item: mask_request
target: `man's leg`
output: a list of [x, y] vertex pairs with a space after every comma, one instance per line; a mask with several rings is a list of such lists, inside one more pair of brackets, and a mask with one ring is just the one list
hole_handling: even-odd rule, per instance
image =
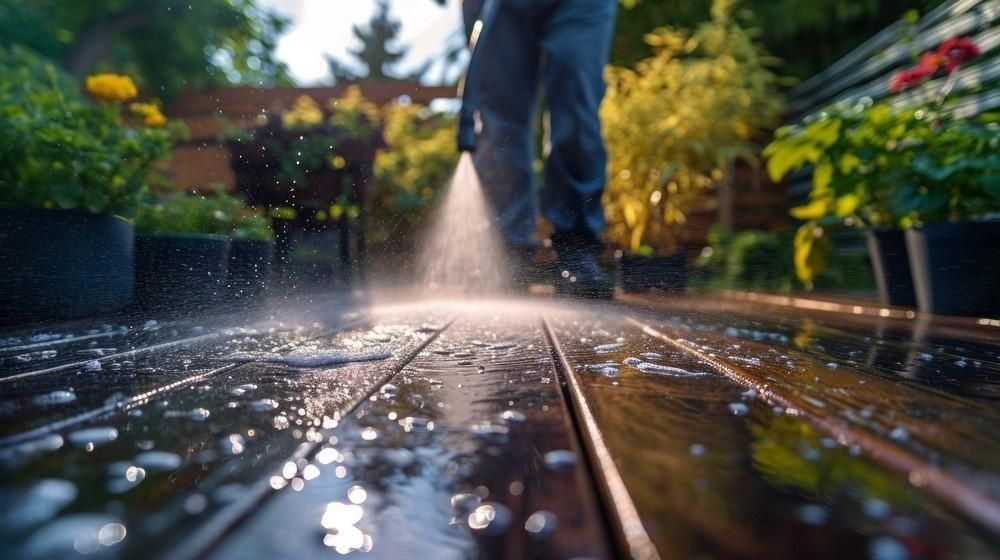
[[606, 158], [598, 112], [605, 90], [603, 71], [608, 59], [616, 12], [616, 0], [562, 0], [557, 2], [544, 23], [542, 45], [546, 60], [543, 72], [545, 90], [551, 125], [551, 151], [546, 163], [545, 184], [542, 194], [542, 211], [558, 232], [583, 231], [595, 235], [603, 229], [605, 223], [601, 201], [606, 179]]
[[617, 6], [617, 0], [557, 0], [543, 22], [542, 47], [545, 57], [543, 76], [551, 126], [551, 150], [546, 164], [545, 185], [540, 196], [543, 214], [555, 227], [554, 242], [568, 273], [568, 279], [579, 283], [570, 290], [598, 297], [610, 296], [611, 280], [599, 269], [597, 257], [602, 247], [597, 237], [605, 223], [601, 199], [606, 180], [606, 158], [598, 112], [605, 89], [603, 71], [608, 59]]
[[[536, 31], [537, 10], [531, 1], [505, 0], [500, 3], [491, 26], [478, 43], [476, 56], [480, 57], [477, 83], [467, 86], [476, 88], [478, 109], [483, 125], [475, 155], [476, 168], [486, 193], [496, 212], [500, 231], [508, 244], [514, 247], [530, 247], [537, 217], [532, 166], [534, 157], [532, 131], [532, 122], [538, 87], [538, 69], [540, 53]], [[473, 9], [474, 2], [466, 2], [466, 9]]]

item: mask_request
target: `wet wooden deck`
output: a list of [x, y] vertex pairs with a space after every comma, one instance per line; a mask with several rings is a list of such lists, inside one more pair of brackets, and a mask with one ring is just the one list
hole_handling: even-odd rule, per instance
[[65, 325], [0, 339], [0, 465], [3, 471], [0, 558], [71, 558], [79, 552], [109, 558], [326, 558], [343, 554], [377, 558], [909, 558], [996, 558], [1000, 550], [1000, 328], [986, 320], [927, 320], [904, 311], [732, 296], [671, 299], [631, 296], [606, 304], [532, 300], [388, 305], [331, 300], [277, 309], [264, 320], [235, 315], [156, 322], [122, 320], [105, 325]]

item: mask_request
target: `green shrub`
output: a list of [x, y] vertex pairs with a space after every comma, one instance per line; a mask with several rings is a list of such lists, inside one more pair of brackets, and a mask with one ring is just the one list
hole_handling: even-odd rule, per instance
[[232, 238], [240, 240], [271, 241], [274, 236], [271, 223], [271, 219], [266, 216], [256, 213], [246, 213], [236, 217], [234, 223], [232, 233]]
[[[27, 50], [15, 46], [9, 49], [0, 48], [0, 206], [51, 209], [80, 209], [96, 213], [109, 212], [129, 217], [148, 196], [147, 185], [155, 163], [169, 155], [173, 137], [180, 133], [180, 127], [169, 126], [128, 126], [122, 116], [122, 103], [129, 95], [110, 99], [90, 101], [81, 96], [79, 85], [50, 62]], [[131, 84], [127, 77], [107, 75], [103, 77]], [[138, 108], [148, 112], [151, 104], [139, 104]]]
[[225, 192], [220, 188], [216, 188], [212, 196], [179, 192], [168, 196], [158, 202], [140, 208], [135, 219], [135, 226], [137, 231], [148, 233], [192, 233], [230, 235], [233, 231], [234, 221], [243, 204], [241, 200]]
[[702, 201], [714, 183], [723, 179], [730, 163], [739, 158], [754, 160], [756, 138], [773, 123], [783, 106], [777, 91], [778, 79], [772, 69], [776, 61], [764, 52], [753, 31], [740, 26], [731, 15], [736, 3], [729, 0], [714, 0], [711, 20], [692, 30], [659, 27], [644, 37], [655, 53], [632, 68], [612, 67], [607, 68], [608, 92], [601, 107], [601, 118], [608, 149], [608, 184], [603, 197], [608, 226], [607, 234], [617, 246], [633, 253], [645, 245], [660, 253], [675, 248], [688, 214]]

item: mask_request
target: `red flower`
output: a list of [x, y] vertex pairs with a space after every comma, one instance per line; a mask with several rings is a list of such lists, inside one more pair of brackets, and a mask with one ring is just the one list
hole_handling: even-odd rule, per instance
[[971, 40], [967, 38], [954, 38], [946, 41], [940, 45], [937, 51], [938, 54], [947, 58], [949, 64], [954, 64], [955, 67], [976, 58], [980, 55], [980, 50], [976, 44]]
[[889, 85], [890, 91], [895, 92], [914, 87], [918, 85], [934, 74], [937, 68], [924, 67], [919, 65], [915, 67], [902, 70], [893, 75]]
[[922, 55], [915, 69], [925, 73], [928, 77], [931, 76], [938, 71], [947, 60], [945, 56], [936, 52], [928, 51]]

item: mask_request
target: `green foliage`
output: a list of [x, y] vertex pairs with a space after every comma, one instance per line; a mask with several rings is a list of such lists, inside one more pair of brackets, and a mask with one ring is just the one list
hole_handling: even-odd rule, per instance
[[135, 219], [136, 231], [152, 233], [194, 233], [228, 235], [232, 232], [237, 213], [243, 208], [243, 201], [225, 192], [224, 188], [216, 187], [212, 196], [180, 192], [174, 193], [153, 204], [140, 207]]
[[737, 158], [754, 161], [754, 139], [773, 123], [782, 108], [776, 91], [777, 78], [770, 68], [772, 61], [754, 39], [754, 34], [731, 19], [732, 2], [717, 0], [712, 20], [692, 31], [662, 27], [645, 36], [656, 54], [639, 62], [634, 69], [615, 67], [607, 69], [608, 92], [600, 111], [609, 154], [609, 180], [604, 199], [609, 235], [618, 247], [634, 252], [645, 244], [660, 252], [672, 249], [688, 215], [715, 181], [723, 180], [726, 168]]
[[790, 236], [786, 233], [777, 233], [759, 230], [747, 230], [736, 232], [728, 232], [717, 226], [711, 229], [708, 236], [708, 248], [703, 252], [695, 264], [705, 278], [705, 285], [713, 288], [759, 290], [786, 292], [791, 290], [794, 277], [792, 262]]
[[242, 240], [267, 241], [272, 240], [274, 236], [271, 219], [268, 216], [257, 213], [245, 213], [236, 217], [233, 224], [232, 238]]
[[343, 169], [349, 161], [337, 152], [355, 150], [361, 147], [372, 149], [378, 146], [381, 123], [378, 108], [365, 98], [358, 86], [350, 86], [341, 97], [328, 100], [325, 111], [312, 97], [303, 95], [296, 100], [292, 108], [278, 115], [273, 115], [270, 121], [257, 129], [246, 130], [235, 127], [227, 127], [227, 138], [236, 143], [260, 146], [277, 160], [277, 180], [288, 185], [305, 185], [310, 175], [317, 171]]
[[78, 84], [48, 61], [23, 48], [13, 47], [9, 49], [0, 48], [0, 206], [60, 209], [81, 209], [97, 213], [110, 212], [129, 217], [147, 196], [147, 186], [154, 164], [169, 155], [173, 137], [181, 132], [176, 127], [160, 128], [127, 125], [122, 117], [120, 102], [90, 102], [81, 96]]
[[458, 158], [455, 142], [455, 122], [451, 116], [430, 112], [425, 108], [415, 104], [402, 105], [392, 104], [383, 109], [384, 131], [387, 148], [378, 154], [375, 163], [376, 190], [374, 194], [373, 221], [383, 228], [375, 237], [386, 237], [390, 228], [402, 225], [405, 232], [411, 232], [422, 219], [426, 210], [431, 207], [437, 196], [447, 185]]
[[[864, 41], [899, 19], [908, 11], [927, 12], [941, 4], [942, 0], [744, 0], [736, 14], [745, 25], [766, 30], [759, 38], [768, 51], [786, 61], [782, 68], [783, 74], [801, 79], [815, 75]], [[710, 17], [712, 0], [620, 0], [622, 8], [619, 12], [612, 51], [612, 62], [619, 65], [630, 65], [650, 55], [652, 50], [642, 39], [643, 34], [652, 27], [665, 25], [692, 26]]]
[[866, 101], [832, 107], [801, 123], [778, 129], [774, 141], [764, 150], [771, 179], [778, 183], [790, 172], [812, 166], [812, 186], [808, 203], [791, 211], [792, 217], [805, 221], [795, 239], [795, 259], [798, 278], [809, 287], [815, 274], [823, 270], [830, 247], [829, 232], [841, 225], [886, 229], [908, 228], [922, 223], [970, 220], [1000, 210], [1000, 166], [998, 124], [988, 122], [990, 115], [974, 120], [954, 119], [935, 105], [895, 109], [888, 103]]
[[286, 21], [257, 7], [253, 0], [94, 0], [78, 1], [56, 0], [0, 1], [0, 46], [18, 44], [30, 47], [55, 60], [77, 78], [104, 68], [123, 70], [138, 77], [141, 82], [167, 100], [183, 88], [222, 83], [272, 84], [287, 81], [285, 67], [273, 57], [277, 38], [286, 25]]

